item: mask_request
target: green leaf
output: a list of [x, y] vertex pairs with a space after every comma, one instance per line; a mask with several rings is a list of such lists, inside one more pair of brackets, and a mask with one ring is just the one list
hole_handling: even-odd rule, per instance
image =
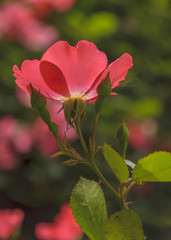
[[137, 214], [131, 210], [122, 210], [118, 212], [117, 212], [111, 216], [105, 225], [104, 229], [106, 240], [144, 240], [144, 235], [141, 221]]
[[74, 188], [72, 192], [71, 199], [71, 207], [73, 211], [73, 214], [77, 222], [81, 228], [88, 236], [91, 240], [102, 240], [104, 239], [104, 235], [103, 231], [104, 225], [107, 220], [107, 215], [106, 204], [103, 192], [100, 186], [97, 182], [88, 180], [84, 178], [81, 178]]
[[132, 179], [141, 184], [141, 183], [145, 181], [158, 182], [167, 182], [171, 181], [171, 154], [167, 152], [155, 152], [139, 160], [136, 165], [133, 171], [132, 178]]
[[103, 149], [103, 153], [106, 160], [113, 171], [120, 182], [122, 183], [126, 182], [129, 176], [129, 171], [127, 166], [122, 157], [112, 148], [109, 145], [105, 144], [104, 143]]

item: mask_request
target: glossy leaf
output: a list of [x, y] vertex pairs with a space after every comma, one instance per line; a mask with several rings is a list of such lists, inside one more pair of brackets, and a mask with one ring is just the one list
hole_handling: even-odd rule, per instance
[[106, 160], [113, 171], [120, 182], [122, 183], [126, 182], [129, 176], [129, 171], [127, 166], [122, 157], [112, 148], [109, 145], [105, 144], [104, 143], [103, 149], [103, 153]]
[[74, 188], [72, 192], [71, 199], [71, 207], [73, 211], [73, 214], [77, 222], [81, 228], [88, 236], [91, 240], [103, 240], [104, 238], [103, 234], [104, 235], [103, 231], [104, 225], [107, 220], [107, 215], [106, 204], [103, 192], [100, 186], [97, 182], [88, 180], [84, 178], [81, 178]]
[[117, 212], [111, 216], [105, 225], [104, 229], [105, 235], [105, 239], [108, 240], [144, 240], [144, 235], [141, 221], [137, 214], [131, 210], [122, 210], [118, 212]]
[[139, 160], [136, 165], [133, 171], [132, 178], [137, 182], [141, 184], [141, 183], [146, 181], [157, 182], [167, 182], [171, 181], [171, 154], [167, 152], [155, 152]]

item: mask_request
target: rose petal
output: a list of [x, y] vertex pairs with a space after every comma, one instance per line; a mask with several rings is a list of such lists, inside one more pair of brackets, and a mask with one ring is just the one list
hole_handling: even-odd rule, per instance
[[40, 64], [40, 69], [42, 76], [46, 83], [49, 87], [51, 89], [55, 92], [62, 95], [66, 97], [70, 97], [70, 92], [69, 92], [65, 77], [64, 77], [62, 72], [61, 71], [57, 66], [52, 63], [46, 61], [42, 61]]
[[13, 67], [14, 75], [16, 78], [16, 84], [22, 89], [26, 92], [30, 92], [29, 84], [33, 84], [32, 85], [38, 92], [40, 89], [41, 94], [42, 94], [49, 98], [50, 97], [57, 99], [62, 97], [62, 96], [51, 90], [45, 82], [40, 72], [40, 61], [36, 60], [31, 60], [33, 61], [27, 60], [23, 62], [21, 66], [21, 72], [19, 69], [16, 65]]
[[127, 74], [129, 69], [133, 66], [133, 61], [132, 57], [128, 53], [124, 53], [124, 54], [109, 65], [98, 77], [92, 85], [85, 94], [86, 94], [87, 98], [95, 98], [97, 95], [96, 89], [100, 82], [105, 79], [108, 73], [110, 73], [110, 78], [112, 86], [112, 89], [120, 84], [119, 83], [119, 82], [124, 80]]
[[54, 64], [61, 70], [67, 82], [69, 90], [72, 96], [79, 96], [84, 94], [90, 87], [101, 72], [106, 68], [107, 64], [107, 58], [105, 54], [97, 49], [96, 45], [87, 41], [83, 40], [77, 43], [76, 47], [71, 47], [68, 43], [64, 41], [60, 41], [53, 45], [46, 51], [41, 60], [45, 60]]

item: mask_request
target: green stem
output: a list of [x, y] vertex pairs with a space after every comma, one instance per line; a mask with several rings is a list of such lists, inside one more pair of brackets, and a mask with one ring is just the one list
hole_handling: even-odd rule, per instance
[[82, 133], [78, 119], [75, 123], [78, 135], [79, 135], [79, 138], [84, 152], [87, 158], [89, 156], [89, 152], [84, 139]]
[[132, 187], [136, 184], [136, 182], [131, 180], [129, 185], [128, 186], [127, 188], [126, 185], [122, 184], [120, 186], [120, 194], [121, 204], [121, 208], [128, 209], [129, 209], [128, 206], [128, 202], [126, 202], [126, 200], [128, 193]]
[[49, 113], [47, 109], [45, 108], [41, 108], [37, 110], [39, 110], [39, 113], [43, 121], [47, 124], [50, 131], [54, 136], [57, 142], [59, 147], [61, 150], [61, 151], [65, 152], [65, 146], [60, 139], [58, 133], [58, 127], [55, 122], [52, 121]]
[[91, 158], [90, 160], [92, 168], [97, 175], [101, 181], [113, 194], [118, 203], [120, 204], [120, 199], [118, 193], [116, 191], [110, 184], [102, 174], [95, 162], [94, 158]]
[[121, 207], [123, 209], [128, 209], [127, 202], [126, 203], [126, 198], [125, 194], [126, 188], [125, 186], [121, 187], [120, 188], [120, 193]]
[[[88, 159], [92, 168], [103, 184], [111, 191], [112, 191], [113, 194], [118, 203], [120, 204], [120, 199], [118, 194], [115, 190], [106, 179], [102, 174], [99, 169], [94, 160], [93, 156], [90, 156], [89, 152], [85, 143], [82, 133], [79, 122], [78, 123], [78, 119], [75, 123], [76, 125], [76, 127], [80, 140], [82, 146], [86, 156]], [[98, 118], [96, 118], [97, 120], [94, 122], [98, 123], [97, 122]], [[97, 124], [94, 125], [96, 125], [95, 128], [96, 129]]]
[[125, 198], [126, 198], [130, 190], [136, 183], [135, 181], [132, 181], [128, 186], [125, 192]]
[[95, 152], [95, 147], [96, 143], [95, 139], [96, 135], [97, 127], [99, 116], [98, 112], [97, 115], [95, 112], [94, 121], [93, 129], [92, 136], [92, 149], [91, 149], [94, 154]]

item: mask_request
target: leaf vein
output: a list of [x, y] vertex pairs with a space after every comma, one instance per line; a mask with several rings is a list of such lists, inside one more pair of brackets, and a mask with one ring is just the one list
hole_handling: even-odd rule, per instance
[[85, 187], [82, 181], [82, 185], [85, 197], [87, 204], [87, 206], [88, 208], [93, 221], [99, 234], [100, 234], [99, 231], [97, 224], [93, 215], [93, 213], [90, 207], [87, 194], [86, 193]]
[[160, 170], [159, 170], [155, 172], [142, 176], [135, 179], [133, 180], [143, 179], [144, 178], [158, 174], [166, 172], [171, 170], [171, 168], [166, 169]]

